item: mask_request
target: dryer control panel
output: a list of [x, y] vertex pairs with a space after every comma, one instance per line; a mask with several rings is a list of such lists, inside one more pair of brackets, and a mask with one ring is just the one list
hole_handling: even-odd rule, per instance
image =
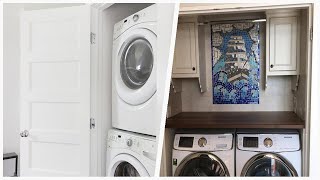
[[174, 144], [174, 149], [180, 150], [197, 151], [216, 151], [227, 150], [231, 150], [233, 146], [233, 135], [231, 134], [177, 134], [175, 135]]
[[155, 160], [156, 152], [157, 152], [156, 145], [156, 139], [153, 137], [148, 137], [144, 135], [138, 135], [130, 132], [126, 132], [110, 130], [108, 134], [107, 147], [110, 148], [128, 149], [129, 150], [145, 156], [150, 159]]
[[115, 39], [121, 34], [128, 29], [133, 26], [140, 23], [152, 22], [156, 22], [157, 20], [157, 5], [155, 4], [156, 5], [152, 5], [140, 11], [135, 13], [128, 17], [120, 21], [114, 25], [114, 34], [113, 39]]
[[238, 149], [242, 150], [253, 151], [274, 152], [292, 151], [296, 151], [300, 150], [300, 143], [299, 134], [237, 134], [237, 145]]

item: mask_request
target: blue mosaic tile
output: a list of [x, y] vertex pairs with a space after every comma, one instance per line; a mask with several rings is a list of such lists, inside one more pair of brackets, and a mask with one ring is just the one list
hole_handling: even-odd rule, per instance
[[260, 70], [260, 56], [259, 33], [259, 23], [235, 23], [233, 24], [216, 24], [211, 26], [212, 63], [213, 64], [212, 71], [213, 104], [259, 104], [259, 92]]

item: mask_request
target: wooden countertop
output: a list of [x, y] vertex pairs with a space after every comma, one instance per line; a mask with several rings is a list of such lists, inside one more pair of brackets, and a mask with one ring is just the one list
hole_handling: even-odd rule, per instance
[[305, 125], [304, 121], [297, 116], [294, 112], [288, 111], [265, 111], [263, 112], [183, 112], [176, 115], [167, 119], [166, 124], [166, 128], [263, 128], [261, 129], [267, 128], [304, 129]]

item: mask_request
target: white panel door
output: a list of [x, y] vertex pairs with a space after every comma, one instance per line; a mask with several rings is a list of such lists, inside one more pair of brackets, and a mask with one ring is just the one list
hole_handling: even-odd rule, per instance
[[195, 23], [180, 23], [177, 28], [176, 41], [174, 54], [173, 69], [173, 74], [192, 74], [190, 75], [198, 73], [197, 72], [197, 47], [196, 42], [197, 44], [197, 38], [196, 27]]
[[21, 142], [20, 146], [21, 160], [21, 176], [89, 176], [90, 134], [89, 120], [90, 116], [90, 6], [85, 5], [65, 8], [51, 9], [31, 11], [23, 13], [21, 19], [21, 110], [20, 126], [21, 132]]
[[281, 17], [277, 18], [270, 18], [270, 65], [269, 69], [272, 73], [272, 71], [296, 71], [297, 65], [297, 17]]

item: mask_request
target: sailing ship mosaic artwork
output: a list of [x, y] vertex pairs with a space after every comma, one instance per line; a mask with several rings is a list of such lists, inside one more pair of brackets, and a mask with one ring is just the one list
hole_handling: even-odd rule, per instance
[[213, 104], [259, 104], [259, 89], [260, 71], [259, 30], [259, 23], [244, 22], [246, 23], [218, 24], [211, 25], [212, 60], [213, 65], [212, 70], [213, 100]]

